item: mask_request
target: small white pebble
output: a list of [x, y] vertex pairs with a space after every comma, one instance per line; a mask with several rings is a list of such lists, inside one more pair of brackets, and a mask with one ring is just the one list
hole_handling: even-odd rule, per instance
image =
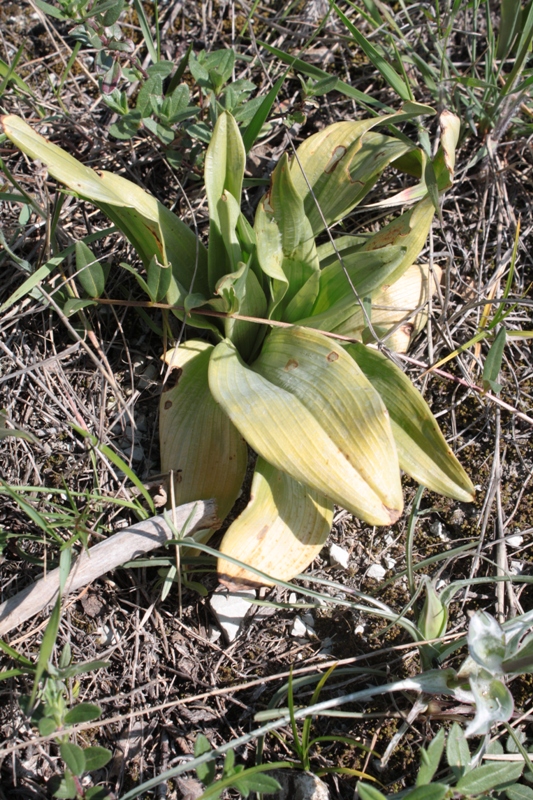
[[299, 616], [295, 616], [291, 629], [291, 635], [294, 637], [305, 637], [307, 630], [306, 626]]
[[256, 600], [256, 594], [254, 590], [247, 590], [239, 592], [215, 592], [210, 600], [210, 605], [220, 627], [229, 643], [235, 640], [239, 632], [246, 614], [250, 611], [251, 605], [250, 601]]
[[297, 596], [296, 593], [292, 592], [291, 592], [288, 599], [288, 603], [292, 605], [292, 604], [296, 604], [297, 600]]
[[516, 560], [510, 560], [510, 566], [509, 571], [511, 575], [519, 575], [523, 572], [524, 568], [524, 562]]
[[354, 633], [358, 635], [363, 635], [365, 630], [365, 626], [361, 624], [358, 624], [354, 630]]
[[102, 626], [98, 627], [96, 631], [97, 635], [97, 643], [103, 646], [109, 646], [118, 644], [119, 639], [111, 627], [106, 624]]
[[450, 539], [448, 535], [447, 529], [441, 521], [437, 521], [432, 523], [430, 527], [430, 531], [433, 535], [437, 535], [442, 541], [448, 542]]
[[369, 568], [366, 573], [367, 577], [373, 578], [377, 580], [381, 580], [385, 575], [387, 570], [380, 564], [372, 564]]
[[338, 566], [344, 569], [348, 569], [349, 559], [349, 553], [345, 549], [333, 543], [329, 545], [329, 561], [332, 566]]
[[522, 546], [524, 540], [523, 536], [519, 534], [515, 534], [506, 538], [506, 544], [512, 548], [516, 549]]
[[397, 560], [389, 556], [384, 556], [383, 560], [388, 570], [393, 569], [397, 562]]

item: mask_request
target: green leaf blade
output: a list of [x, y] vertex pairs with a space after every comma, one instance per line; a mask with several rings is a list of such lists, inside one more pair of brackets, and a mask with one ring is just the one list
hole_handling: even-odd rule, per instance
[[68, 767], [75, 776], [81, 776], [86, 770], [86, 762], [83, 749], [80, 746], [70, 742], [64, 742], [60, 744], [60, 753], [62, 758]]

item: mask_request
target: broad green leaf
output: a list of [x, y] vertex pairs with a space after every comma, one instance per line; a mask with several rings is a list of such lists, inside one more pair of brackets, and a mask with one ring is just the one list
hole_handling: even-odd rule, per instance
[[234, 199], [240, 209], [242, 186], [246, 155], [240, 132], [234, 118], [227, 112], [223, 112], [217, 120], [205, 158], [205, 184], [208, 203], [210, 223], [209, 236], [209, 284], [212, 291], [220, 278], [227, 272], [224, 255], [221, 225], [219, 213], [219, 202], [226, 190]]
[[[207, 269], [207, 252], [203, 244], [199, 242], [195, 234], [171, 211], [154, 197], [132, 182], [120, 176], [103, 171], [99, 173], [102, 183], [122, 198], [129, 198], [134, 209], [141, 218], [129, 214], [129, 209], [110, 209], [109, 205], [99, 206], [113, 219], [109, 211], [114, 211], [122, 222], [125, 235], [135, 244], [133, 237], [142, 235], [140, 255], [147, 267], [154, 254], [158, 256], [162, 264], [171, 263], [175, 278], [184, 288], [186, 293], [193, 291], [208, 294]], [[146, 224], [146, 219], [152, 223], [152, 227]]]
[[474, 487], [444, 438], [433, 415], [426, 402], [404, 373], [390, 360], [377, 351], [359, 344], [347, 345], [347, 350], [380, 395], [389, 413], [401, 468], [421, 484], [440, 494], [453, 497], [464, 502], [472, 502]]
[[248, 797], [251, 792], [267, 794], [279, 793], [281, 788], [279, 782], [273, 777], [259, 773], [251, 773], [251, 770], [247, 770], [242, 774], [233, 778], [232, 784], [244, 797]]
[[47, 736], [55, 732], [58, 726], [58, 725], [55, 719], [48, 717], [44, 717], [39, 720], [38, 724], [39, 732], [41, 736]]
[[458, 723], [454, 722], [448, 736], [446, 751], [446, 755], [448, 763], [457, 780], [461, 778], [466, 772], [470, 770], [470, 763], [471, 757], [469, 747], [462, 729]]
[[[278, 579], [287, 581], [304, 570], [319, 553], [331, 529], [333, 514], [333, 504], [315, 491], [300, 483], [259, 457], [256, 465], [249, 504], [227, 531], [220, 546], [220, 552], [231, 556]], [[221, 581], [227, 585], [258, 584], [257, 576], [219, 557], [218, 570]]]
[[406, 249], [394, 245], [370, 252], [340, 252], [342, 264], [337, 259], [321, 270], [318, 296], [312, 310], [311, 316], [299, 320], [299, 324], [329, 331], [337, 331], [341, 328], [345, 329], [347, 325], [356, 326], [360, 336], [367, 325], [360, 301], [379, 296], [379, 290], [404, 257]]
[[147, 286], [150, 298], [154, 302], [159, 302], [163, 300], [167, 294], [170, 286], [172, 271], [171, 266], [160, 264], [155, 255], [151, 260], [147, 268]]
[[68, 317], [72, 316], [75, 313], [85, 308], [97, 305], [97, 301], [89, 299], [69, 298], [65, 303], [63, 307], [63, 313]]
[[110, 760], [112, 756], [111, 751], [106, 748], [96, 745], [85, 748], [84, 753], [86, 764], [86, 771], [92, 771], [103, 768]]
[[437, 594], [430, 579], [426, 578], [424, 582], [425, 590], [425, 598], [423, 608], [417, 623], [419, 629], [425, 639], [428, 640], [436, 639], [445, 634], [448, 615], [446, 606], [442, 603]]
[[357, 784], [357, 791], [361, 800], [386, 800], [386, 797], [375, 787], [371, 785], [359, 782]]
[[101, 179], [98, 173], [92, 169], [83, 165], [75, 158], [58, 146], [53, 144], [39, 134], [23, 120], [14, 115], [1, 117], [1, 124], [4, 132], [15, 145], [33, 159], [42, 161], [52, 176], [66, 185], [73, 191], [97, 203], [105, 203], [128, 207], [132, 205], [125, 199], [120, 199]]
[[445, 736], [444, 728], [441, 728], [429, 745], [427, 749], [421, 748], [421, 764], [416, 781], [416, 786], [424, 786], [430, 784], [439, 766], [444, 748]]
[[524, 768], [524, 763], [491, 763], [477, 767], [462, 777], [457, 784], [455, 788], [457, 791], [467, 795], [472, 795], [481, 794], [495, 789], [500, 786], [516, 781], [521, 775]]
[[239, 262], [243, 261], [243, 257], [237, 233], [237, 227], [241, 213], [239, 205], [237, 201], [229, 191], [225, 190], [221, 196], [217, 203], [217, 213], [219, 221], [219, 228], [225, 253], [221, 252], [217, 253], [217, 259], [223, 264], [225, 254], [227, 266], [225, 269], [225, 274], [234, 272], [238, 267]]
[[100, 207], [126, 236], [136, 249], [146, 266], [155, 254], [163, 264], [170, 262], [179, 282], [188, 290], [196, 273], [195, 286], [196, 291], [207, 291], [207, 261], [205, 248], [190, 229], [174, 214], [152, 196], [130, 181], [117, 175], [96, 171], [84, 166], [72, 156], [37, 133], [21, 119], [13, 115], [1, 117], [1, 125], [8, 138], [20, 149], [32, 158], [43, 162], [52, 176], [65, 185], [72, 191]]
[[92, 298], [99, 298], [104, 291], [106, 279], [105, 271], [103, 267], [86, 244], [81, 240], [75, 242], [76, 264], [77, 279], [87, 294]]
[[67, 725], [71, 725], [92, 720], [97, 719], [101, 716], [102, 711], [100, 707], [91, 703], [79, 703], [67, 712], [64, 719]]
[[[331, 224], [343, 218], [359, 204], [374, 186], [384, 170], [390, 163], [410, 150], [412, 146], [392, 137], [368, 131], [353, 138], [353, 134], [362, 127], [360, 122], [337, 123], [314, 135], [319, 138], [316, 151], [313, 146], [313, 136], [306, 140], [297, 151], [298, 159], [291, 162], [291, 171], [297, 187], [305, 202], [305, 210], [309, 217], [315, 235], [324, 230], [324, 222]], [[374, 120], [364, 120], [367, 129], [378, 123]], [[322, 173], [317, 175], [317, 169], [322, 160]], [[312, 180], [308, 180], [310, 170]], [[314, 190], [312, 195], [309, 186]]]
[[527, 785], [521, 784], [515, 784], [514, 786], [510, 787], [505, 790], [506, 796], [508, 800], [533, 800], [533, 789]]
[[76, 776], [81, 776], [86, 770], [86, 763], [83, 749], [79, 745], [69, 742], [62, 742], [60, 745], [60, 751], [61, 757], [71, 771]]
[[[267, 300], [254, 272], [248, 265], [240, 264], [240, 270], [233, 275], [226, 275], [217, 285], [216, 294], [227, 295], [227, 302], [233, 307], [229, 309], [244, 316], [265, 318], [267, 311]], [[226, 337], [232, 341], [243, 358], [247, 360], [252, 356], [260, 345], [265, 333], [265, 327], [254, 322], [227, 317], [223, 320]]]
[[403, 505], [397, 457], [387, 412], [377, 393], [342, 347], [315, 331], [291, 328], [274, 330], [267, 337], [260, 356], [250, 369], [246, 366], [231, 343], [225, 340], [216, 347], [209, 364], [209, 385], [214, 396], [251, 446], [269, 463], [372, 524], [385, 525], [394, 522], [401, 513]]
[[294, 322], [310, 314], [318, 292], [319, 280], [319, 264], [313, 232], [305, 211], [303, 201], [293, 182], [288, 160], [285, 154], [278, 163], [271, 178], [271, 187], [263, 204], [264, 211], [272, 217], [279, 229], [281, 246], [283, 257], [281, 269], [289, 283], [276, 317], [289, 322]]
[[[200, 764], [196, 767], [196, 771], [198, 779], [207, 786], [212, 783], [215, 777], [215, 762], [212, 760]], [[211, 746], [206, 736], [202, 734], [198, 734], [194, 747], [194, 755], [197, 758], [212, 750]]]
[[[297, 157], [292, 160], [290, 167], [291, 175], [296, 189], [304, 201], [304, 207], [315, 235], [324, 229], [323, 217], [329, 225], [340, 219], [355, 207], [372, 187], [381, 173], [390, 162], [409, 152], [414, 146], [394, 138], [369, 132], [379, 124], [391, 123], [425, 114], [435, 114], [434, 110], [427, 106], [407, 102], [400, 113], [356, 121], [336, 123], [306, 139], [297, 149]], [[317, 209], [317, 202], [322, 212]]]
[[223, 520], [231, 509], [239, 493], [247, 466], [247, 448], [245, 442], [224, 411], [214, 400], [209, 390], [207, 378], [209, 360], [213, 352], [213, 346], [203, 341], [191, 340], [166, 353], [165, 361], [173, 366], [168, 387], [162, 394], [160, 404], [160, 424], [161, 468], [163, 473], [174, 470], [175, 497], [177, 505], [196, 500], [216, 498], [219, 518]]
[[271, 299], [268, 310], [268, 318], [280, 319], [281, 310], [277, 308], [283, 300], [289, 286], [288, 279], [283, 269], [284, 256], [282, 247], [280, 230], [273, 216], [267, 194], [259, 202], [255, 215], [254, 228], [257, 246], [257, 255], [260, 268], [270, 281], [270, 293]]
[[71, 773], [67, 771], [59, 781], [54, 782], [55, 775], [51, 780], [54, 789], [53, 793], [53, 797], [57, 798], [60, 800], [75, 800], [78, 794], [77, 790], [77, 786]]

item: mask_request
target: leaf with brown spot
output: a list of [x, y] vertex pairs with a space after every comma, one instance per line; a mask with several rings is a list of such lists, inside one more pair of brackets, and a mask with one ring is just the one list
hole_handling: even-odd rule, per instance
[[324, 229], [324, 222], [330, 224], [344, 217], [365, 197], [389, 163], [414, 150], [415, 146], [393, 137], [373, 132], [372, 128], [384, 123], [392, 123], [422, 115], [436, 113], [430, 107], [414, 103], [406, 103], [399, 113], [361, 120], [340, 122], [329, 126], [305, 140], [299, 147], [290, 167], [291, 174], [295, 187], [304, 201], [305, 211], [315, 235]]
[[[377, 393], [344, 350], [318, 331], [294, 327], [273, 330], [266, 339], [261, 354], [250, 368], [244, 363], [233, 345], [227, 340], [216, 346], [209, 364], [209, 384], [213, 395], [252, 447], [269, 463], [372, 524], [385, 525], [395, 521], [401, 513], [403, 505], [398, 461], [387, 412]], [[298, 360], [298, 369], [286, 371], [285, 367], [290, 359]], [[332, 352], [338, 355], [337, 359], [328, 361], [327, 356]]]

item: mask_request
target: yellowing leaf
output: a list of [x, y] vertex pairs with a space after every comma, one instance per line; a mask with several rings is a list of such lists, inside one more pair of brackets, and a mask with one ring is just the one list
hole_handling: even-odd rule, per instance
[[164, 473], [173, 469], [175, 473], [175, 494], [177, 506], [195, 500], [216, 498], [219, 517], [222, 521], [231, 509], [239, 493], [247, 465], [247, 445], [230, 420], [211, 395], [207, 381], [208, 363], [214, 347], [205, 341], [191, 340], [167, 352], [165, 361], [172, 366], [169, 388], [162, 393], [160, 404], [160, 428], [161, 468]]
[[[342, 218], [361, 201], [388, 164], [415, 147], [390, 136], [368, 132], [379, 124], [392, 123], [422, 115], [436, 113], [430, 107], [414, 103], [406, 103], [399, 113], [374, 118], [336, 123], [306, 139], [299, 147], [296, 156], [291, 163], [291, 175], [295, 186], [305, 204], [305, 209], [315, 235], [325, 228], [323, 218], [329, 224]], [[320, 207], [322, 214], [318, 211], [317, 202]]]
[[394, 522], [400, 515], [403, 505], [397, 456], [387, 412], [378, 395], [344, 349], [318, 332], [299, 328], [275, 329], [267, 337], [260, 356], [251, 368], [244, 364], [233, 345], [226, 340], [216, 347], [209, 364], [209, 384], [213, 395], [251, 446], [272, 465], [373, 524], [384, 525]]
[[346, 346], [347, 352], [352, 356], [381, 397], [389, 412], [401, 468], [417, 481], [431, 490], [464, 502], [472, 502], [474, 493], [474, 487], [443, 436], [429, 406], [405, 374], [390, 360], [375, 350], [359, 344]]
[[[260, 457], [257, 462], [252, 485], [250, 501], [247, 507], [228, 529], [221, 543], [220, 552], [237, 559], [280, 580], [290, 580], [307, 567], [320, 551], [331, 529], [333, 514], [333, 503], [274, 467]], [[226, 560], [218, 558], [218, 571], [221, 582], [232, 588], [252, 584], [262, 585], [272, 583]]]

